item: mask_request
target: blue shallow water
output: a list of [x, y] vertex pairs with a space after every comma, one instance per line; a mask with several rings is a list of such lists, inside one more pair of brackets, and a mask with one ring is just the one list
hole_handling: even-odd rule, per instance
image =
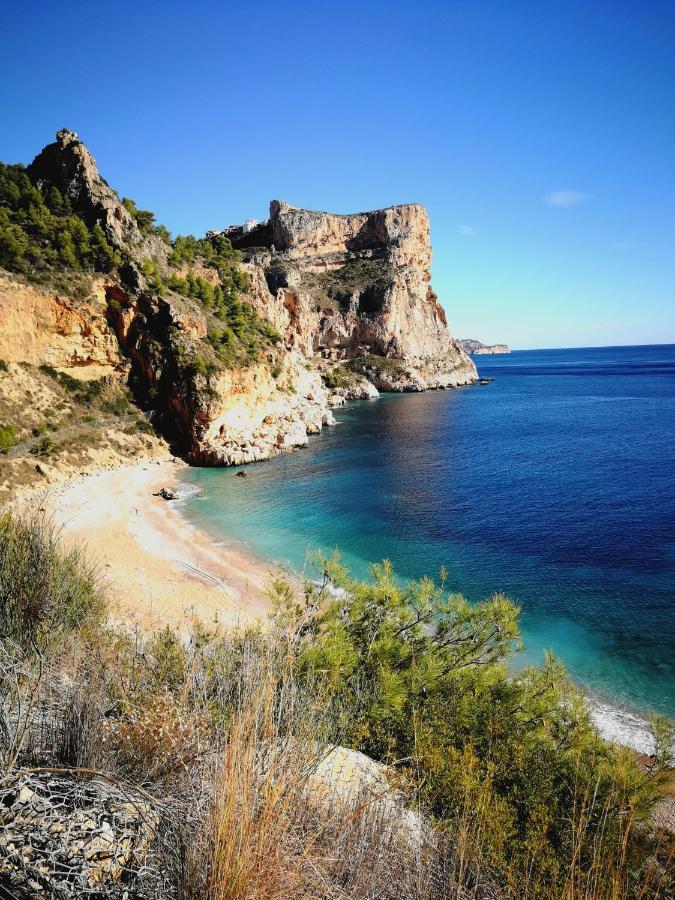
[[337, 547], [355, 575], [366, 576], [369, 563], [387, 556], [404, 578], [436, 573], [445, 565], [451, 586], [475, 601], [501, 589], [522, 604], [526, 660], [541, 660], [543, 648], [552, 649], [566, 662], [576, 681], [592, 693], [625, 707], [675, 715], [675, 345], [515, 352], [510, 355], [476, 358], [480, 374], [497, 378], [494, 384], [444, 392], [389, 396], [356, 404], [338, 413], [339, 425], [312, 439], [308, 449], [247, 467], [248, 479], [235, 478], [235, 469], [188, 469], [184, 479], [204, 490], [205, 497], [186, 501], [184, 513], [219, 539], [243, 541], [259, 555], [301, 569], [308, 549]]

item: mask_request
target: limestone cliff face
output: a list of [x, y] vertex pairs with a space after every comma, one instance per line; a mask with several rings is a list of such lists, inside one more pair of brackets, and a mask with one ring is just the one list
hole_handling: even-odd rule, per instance
[[124, 368], [124, 360], [114, 331], [108, 323], [104, 279], [93, 279], [90, 295], [84, 300], [74, 300], [55, 291], [41, 288], [0, 271], [0, 358], [9, 363], [26, 363], [33, 366], [46, 364], [84, 380], [107, 376]]
[[252, 299], [283, 333], [287, 343], [308, 355], [320, 354], [327, 358], [352, 360], [366, 354], [373, 354], [401, 361], [399, 384], [380, 379], [382, 389], [420, 389], [468, 384], [477, 378], [474, 364], [449, 332], [444, 312], [430, 284], [431, 248], [428, 216], [422, 205], [410, 204], [355, 215], [338, 215], [301, 209], [275, 199], [270, 205], [270, 220], [252, 228], [234, 227], [224, 231], [245, 254], [253, 281]]
[[510, 347], [505, 344], [486, 345], [475, 339], [461, 339], [460, 343], [467, 354], [474, 355], [507, 354], [511, 352]]
[[485, 346], [480, 347], [473, 351], [475, 355], [507, 354], [511, 352], [508, 345], [502, 344], [495, 344], [497, 345]]
[[254, 365], [207, 374], [185, 366], [182, 361], [194, 357], [207, 334], [207, 319], [192, 302], [181, 298], [163, 298], [146, 293], [134, 294], [112, 284], [107, 290], [111, 319], [123, 350], [163, 411], [165, 430], [178, 439], [191, 462], [204, 465], [233, 465], [262, 460], [307, 444], [309, 435], [334, 422], [329, 403], [329, 397], [318, 372], [307, 368], [305, 358], [295, 350], [287, 349]]

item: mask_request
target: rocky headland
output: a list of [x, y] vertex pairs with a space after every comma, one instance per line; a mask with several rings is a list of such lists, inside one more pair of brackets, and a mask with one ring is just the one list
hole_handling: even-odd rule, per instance
[[508, 354], [512, 351], [507, 344], [502, 344], [486, 345], [475, 339], [461, 339], [459, 342], [466, 353], [472, 355]]
[[[465, 385], [477, 380], [475, 366], [448, 330], [445, 314], [430, 284], [431, 243], [427, 212], [414, 203], [349, 216], [300, 209], [282, 201], [271, 201], [269, 220], [209, 232], [205, 238], [171, 238], [152, 216], [118, 194], [100, 174], [93, 156], [73, 132], [63, 129], [28, 167], [4, 167], [21, 191], [35, 192], [54, 222], [67, 222], [73, 236], [73, 259], [60, 231], [49, 248], [44, 223], [23, 220], [19, 203], [15, 216], [32, 247], [0, 263], [10, 271], [0, 276], [0, 359], [5, 361], [8, 381], [45, 366], [53, 376], [127, 384], [155, 426], [189, 462], [205, 465], [226, 465], [261, 460], [306, 444], [309, 436], [334, 422], [332, 409], [354, 398], [377, 398], [379, 391], [416, 391]], [[81, 264], [77, 257], [84, 246], [94, 263]]]

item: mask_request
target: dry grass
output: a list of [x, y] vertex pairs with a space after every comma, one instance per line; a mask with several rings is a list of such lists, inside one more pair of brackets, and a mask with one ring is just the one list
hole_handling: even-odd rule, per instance
[[[357, 787], [338, 777], [331, 783], [317, 777], [317, 769], [333, 747], [321, 736], [325, 725], [323, 711], [309, 703], [294, 683], [291, 673], [257, 670], [226, 725], [223, 750], [210, 774], [208, 811], [190, 849], [179, 896], [184, 900], [254, 900], [378, 898], [385, 900], [459, 896], [444, 862], [444, 844], [430, 829], [416, 833], [407, 828], [392, 804], [381, 802], [382, 794]], [[345, 777], [357, 777], [350, 769]]]
[[[480, 778], [468, 752], [461, 757], [463, 801], [455, 818], [440, 828], [425, 818], [415, 801], [417, 785], [407, 785], [405, 807], [392, 777], [373, 785], [348, 766], [327, 780], [322, 764], [338, 739], [331, 726], [344, 712], [322, 704], [315, 691], [299, 683], [278, 645], [259, 635], [208, 638], [198, 632], [187, 647], [171, 640], [166, 632], [152, 640], [118, 634], [116, 647], [107, 631], [96, 659], [73, 641], [58, 664], [47, 670], [30, 741], [25, 744], [23, 762], [96, 769], [125, 784], [140, 786], [157, 799], [162, 816], [161, 832], [141, 882], [128, 896], [157, 900], [286, 900], [489, 900], [551, 897], [561, 900], [614, 900], [668, 897], [664, 873], [673, 849], [664, 847], [659, 862], [631, 882], [627, 837], [634, 824], [628, 809], [620, 833], [604, 833], [613, 820], [611, 804], [622, 803], [618, 794], [597, 808], [595, 787], [579, 775], [570, 816], [572, 839], [567, 879], [561, 892], [551, 891], [551, 868], [542, 868], [537, 822], [531, 823], [526, 881], [516, 860], [510, 870], [493, 866], [494, 830], [500, 818], [489, 783]], [[124, 694], [113, 696], [108, 688], [114, 683]]]
[[510, 814], [473, 749], [467, 746], [446, 763], [458, 802], [439, 825], [424, 814], [424, 775], [399, 777], [358, 753], [338, 748], [344, 737], [340, 727], [353, 713], [337, 699], [328, 700], [307, 672], [297, 677], [292, 624], [280, 633], [209, 634], [196, 624], [188, 642], [169, 630], [150, 636], [103, 625], [95, 575], [80, 556], [60, 552], [56, 535], [42, 519], [20, 524], [8, 518], [0, 528], [0, 597], [4, 598], [0, 663], [2, 706], [0, 744], [8, 770], [34, 767], [92, 773], [142, 795], [150, 801], [160, 823], [154, 847], [125, 887], [129, 900], [424, 900], [608, 900], [668, 898], [673, 858], [672, 838], [647, 848], [649, 829], [637, 821], [636, 770], [628, 752], [611, 771], [588, 765], [588, 757], [579, 756], [564, 835], [569, 844], [550, 854], [548, 810], [540, 809], [528, 821], [526, 842], [503, 864], [511, 827]]

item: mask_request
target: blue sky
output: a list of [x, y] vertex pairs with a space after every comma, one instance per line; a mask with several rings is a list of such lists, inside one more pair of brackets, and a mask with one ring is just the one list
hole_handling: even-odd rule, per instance
[[671, 2], [576, 2], [428, 2], [255, 3], [27, 2], [5, 13], [0, 41], [0, 159], [26, 162], [65, 125], [78, 132], [93, 151], [108, 182], [156, 214], [175, 233], [199, 233], [252, 217], [265, 218], [269, 200], [276, 197], [307, 207], [347, 212], [417, 200], [430, 210], [434, 251], [433, 280], [455, 334], [526, 347], [675, 342], [675, 4]]

